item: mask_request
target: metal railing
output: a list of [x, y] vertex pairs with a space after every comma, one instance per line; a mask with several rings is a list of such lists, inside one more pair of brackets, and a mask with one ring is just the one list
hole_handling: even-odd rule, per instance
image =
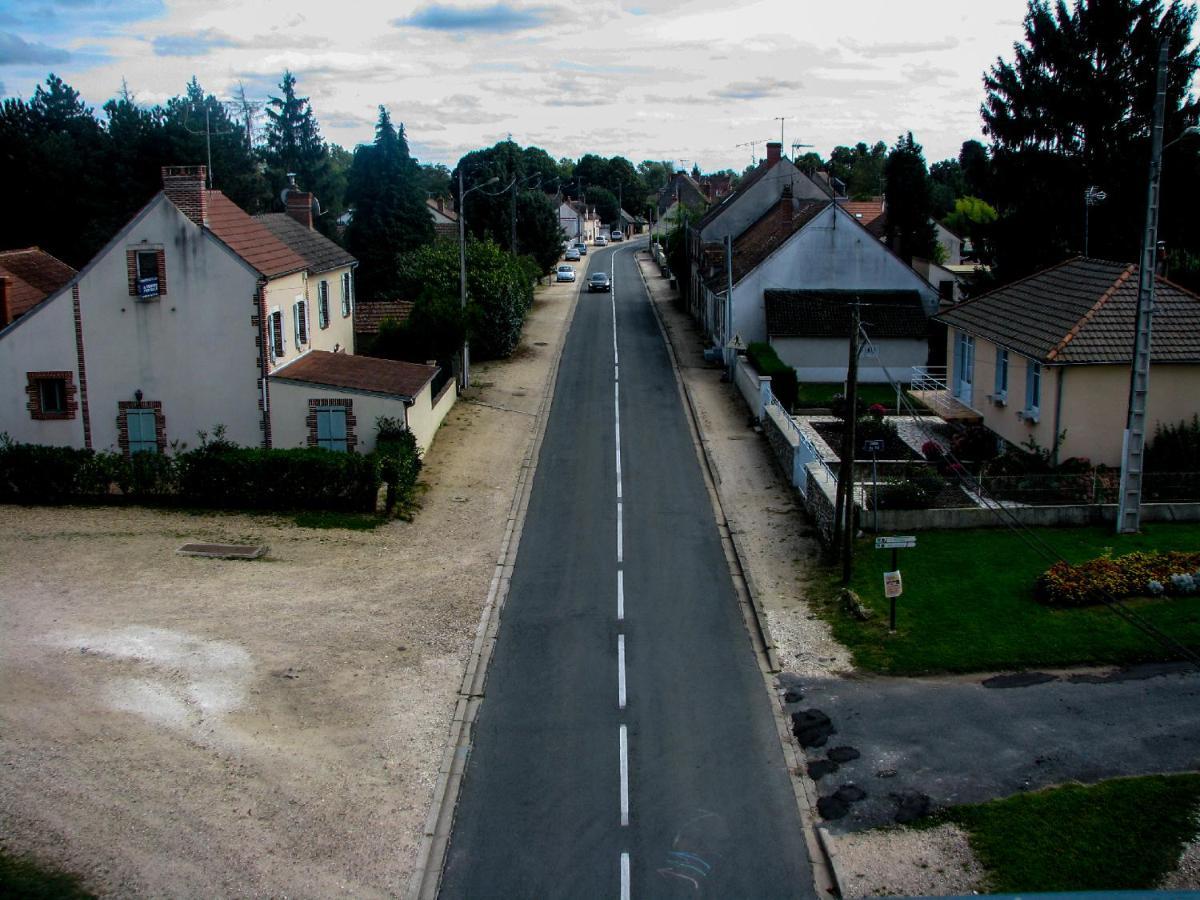
[[909, 391], [948, 391], [948, 367], [942, 366], [913, 366], [912, 371], [912, 379]]
[[818, 462], [828, 475], [835, 480], [837, 476], [811, 439], [804, 432], [788, 411], [777, 399], [773, 393], [768, 393], [768, 406], [773, 406], [779, 411], [782, 419], [797, 439], [799, 452], [801, 453], [800, 468], [805, 468], [809, 462]]

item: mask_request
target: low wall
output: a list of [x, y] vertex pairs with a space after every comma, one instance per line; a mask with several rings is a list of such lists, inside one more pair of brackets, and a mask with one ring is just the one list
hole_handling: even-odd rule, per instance
[[762, 420], [764, 433], [770, 447], [782, 470], [802, 493], [806, 490], [807, 485], [796, 484], [793, 475], [799, 441], [792, 429], [781, 420], [784, 414], [776, 405], [770, 405], [766, 410]]
[[[878, 510], [878, 528], [880, 532], [898, 532], [1003, 527], [1015, 520], [1023, 525], [1032, 527], [1102, 525], [1116, 524], [1116, 504], [1023, 507], [1008, 508], [1005, 513], [981, 508], [928, 509], [924, 510]], [[1200, 522], [1200, 503], [1148, 503], [1141, 506], [1142, 522]], [[863, 514], [863, 524], [868, 527], [874, 524], [874, 513]]]
[[812, 517], [820, 535], [827, 543], [833, 541], [836, 495], [836, 483], [830, 476], [827, 470], [820, 463], [812, 462], [805, 467], [805, 473], [807, 488], [804, 499], [806, 509]]
[[765, 400], [771, 389], [771, 378], [767, 376], [762, 376], [741, 356], [737, 356], [735, 363], [734, 382], [756, 420], [762, 420]]

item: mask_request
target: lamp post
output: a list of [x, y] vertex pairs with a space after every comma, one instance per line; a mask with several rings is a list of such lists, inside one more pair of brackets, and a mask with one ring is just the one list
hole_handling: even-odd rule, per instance
[[462, 352], [462, 364], [460, 376], [460, 388], [465, 389], [470, 386], [469, 371], [469, 340], [466, 328], [467, 291], [466, 283], [465, 234], [465, 211], [464, 198], [473, 191], [498, 182], [500, 177], [494, 176], [487, 181], [464, 191], [463, 172], [461, 166], [458, 171], [458, 199], [460, 278], [460, 298], [463, 320], [464, 334]]
[[1151, 354], [1151, 336], [1155, 283], [1155, 261], [1160, 200], [1162, 151], [1188, 135], [1200, 133], [1200, 126], [1190, 126], [1170, 143], [1163, 144], [1163, 123], [1167, 82], [1168, 42], [1164, 37], [1160, 43], [1155, 104], [1151, 136], [1151, 154], [1145, 225], [1141, 253], [1132, 364], [1126, 427], [1124, 431], [1116, 524], [1117, 534], [1139, 532], [1144, 468], [1144, 451]]

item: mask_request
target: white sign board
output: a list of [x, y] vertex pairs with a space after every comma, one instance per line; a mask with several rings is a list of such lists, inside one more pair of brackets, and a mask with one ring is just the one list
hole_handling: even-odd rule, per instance
[[902, 592], [902, 580], [900, 570], [889, 572], [884, 572], [884, 592], [886, 598], [895, 598], [901, 596]]
[[889, 536], [885, 537], [877, 537], [875, 543], [875, 549], [895, 549], [914, 548], [916, 545], [916, 536]]

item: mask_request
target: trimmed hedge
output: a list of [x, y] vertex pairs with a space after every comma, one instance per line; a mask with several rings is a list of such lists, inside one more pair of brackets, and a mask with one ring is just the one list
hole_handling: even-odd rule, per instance
[[798, 381], [794, 369], [782, 362], [770, 344], [763, 342], [753, 342], [748, 347], [746, 353], [747, 358], [761, 376], [771, 377], [772, 381], [771, 387], [773, 393], [780, 403], [790, 412], [795, 405], [798, 392]]
[[178, 459], [178, 497], [184, 504], [232, 509], [374, 511], [381, 481], [378, 460], [374, 454], [339, 453], [317, 448], [291, 449], [264, 449], [234, 448], [211, 451], [203, 449], [180, 455]]
[[1118, 599], [1155, 594], [1151, 581], [1170, 590], [1173, 576], [1200, 573], [1200, 552], [1169, 551], [1165, 552], [1139, 551], [1114, 558], [1107, 555], [1074, 565], [1059, 561], [1038, 577], [1035, 587], [1035, 596], [1038, 601], [1051, 606], [1076, 607], [1100, 604], [1102, 591]]

